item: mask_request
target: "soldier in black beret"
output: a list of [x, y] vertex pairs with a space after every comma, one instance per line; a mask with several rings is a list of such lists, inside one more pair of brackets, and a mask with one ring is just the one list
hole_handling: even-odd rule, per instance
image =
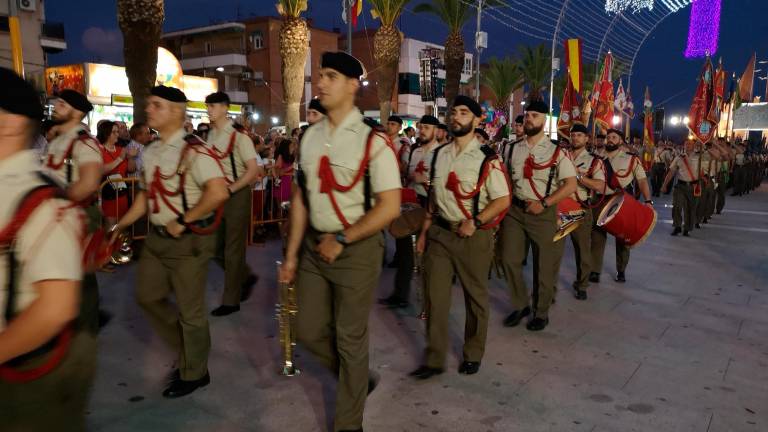
[[[86, 431], [86, 413], [89, 392], [96, 371], [96, 336], [85, 324], [86, 315], [96, 316], [95, 303], [87, 302], [81, 286], [83, 249], [81, 241], [85, 234], [82, 209], [64, 198], [65, 194], [58, 184], [41, 170], [38, 153], [30, 148], [44, 112], [39, 97], [33, 87], [9, 69], [0, 68], [0, 211], [0, 259], [4, 263], [0, 275], [0, 304], [4, 310], [0, 315], [0, 412], [3, 416], [1, 429], [7, 431]], [[50, 363], [59, 349], [64, 354], [60, 361]]]
[[311, 125], [316, 123], [323, 119], [326, 114], [326, 110], [325, 109], [317, 98], [313, 98], [310, 102], [308, 106], [306, 120]]

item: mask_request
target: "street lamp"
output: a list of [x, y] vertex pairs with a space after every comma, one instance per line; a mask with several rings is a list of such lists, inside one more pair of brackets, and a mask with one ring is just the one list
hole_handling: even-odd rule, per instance
[[254, 122], [258, 121], [260, 118], [260, 117], [259, 113], [255, 112], [253, 112], [251, 117]]
[[279, 118], [275, 116], [272, 116], [271, 119], [271, 121], [273, 125], [277, 125], [279, 121]]
[[683, 119], [683, 124], [685, 125], [689, 124], [689, 122], [690, 120], [688, 116], [684, 116]]
[[681, 120], [682, 119], [678, 116], [675, 115], [670, 118], [670, 124], [673, 126], [677, 126], [680, 124]]
[[614, 115], [612, 119], [612, 122], [614, 126], [619, 125], [621, 121], [621, 117], [617, 115]]
[[216, 68], [216, 71], [220, 72], [224, 72], [224, 67], [220, 66]]

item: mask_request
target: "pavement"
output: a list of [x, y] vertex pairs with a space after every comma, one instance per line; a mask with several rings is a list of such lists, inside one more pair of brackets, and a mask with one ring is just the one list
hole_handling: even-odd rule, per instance
[[[560, 274], [557, 301], [550, 313], [551, 324], [541, 333], [530, 333], [522, 325], [513, 329], [502, 327], [502, 320], [510, 311], [508, 290], [500, 279], [490, 281], [491, 316], [486, 354], [479, 374], [468, 377], [455, 372], [461, 359], [464, 313], [460, 289], [454, 286], [451, 320], [452, 347], [444, 374], [425, 382], [414, 382], [406, 374], [419, 365], [424, 347], [424, 322], [417, 319], [416, 308], [396, 313], [375, 304], [370, 317], [371, 367], [381, 375], [380, 385], [366, 402], [365, 431], [407, 432], [622, 431], [677, 431], [710, 432], [768, 431], [768, 184], [746, 197], [728, 197], [725, 211], [688, 238], [671, 236], [671, 195], [658, 199], [659, 224], [646, 242], [633, 250], [625, 284], [613, 283], [614, 249], [610, 238], [601, 283], [590, 286], [588, 302], [575, 301], [569, 288], [576, 272], [570, 239]], [[186, 397], [171, 401], [161, 397], [164, 379], [171, 367], [174, 356], [151, 331], [134, 298], [135, 263], [121, 268], [114, 274], [99, 273], [103, 306], [116, 316], [101, 333], [98, 370], [88, 416], [90, 431], [211, 431], [308, 432], [332, 430], [336, 382], [301, 349], [295, 358], [303, 373], [292, 378], [278, 375], [280, 358], [274, 309], [276, 301], [275, 263], [282, 250], [277, 238], [248, 249], [248, 262], [261, 277], [251, 298], [236, 315], [210, 319], [213, 349], [209, 361], [212, 384]], [[208, 310], [218, 306], [223, 282], [222, 270], [211, 264], [208, 280]], [[384, 269], [376, 297], [387, 296], [392, 289], [394, 270]], [[530, 266], [525, 271], [530, 283]]]

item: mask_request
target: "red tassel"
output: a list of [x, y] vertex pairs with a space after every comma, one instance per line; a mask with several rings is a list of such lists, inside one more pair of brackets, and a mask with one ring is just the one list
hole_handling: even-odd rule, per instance
[[533, 165], [534, 161], [532, 156], [530, 156], [526, 159], [524, 167], [524, 177], [525, 179], [529, 179], [533, 177]]

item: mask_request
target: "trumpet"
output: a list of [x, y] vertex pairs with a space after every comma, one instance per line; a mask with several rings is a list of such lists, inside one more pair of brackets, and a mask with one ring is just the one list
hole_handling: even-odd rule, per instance
[[[282, 354], [282, 366], [281, 375], [288, 376], [300, 375], [300, 371], [296, 366], [293, 360], [296, 343], [295, 322], [298, 309], [297, 304], [295, 287], [293, 283], [288, 283], [278, 282], [279, 288], [279, 302], [276, 306], [276, 317], [278, 321], [279, 331], [279, 337]], [[278, 273], [282, 262], [277, 261]]]
[[126, 264], [130, 262], [133, 256], [133, 252], [131, 244], [132, 243], [131, 234], [122, 231], [119, 235], [117, 240], [120, 244], [111, 255], [110, 260], [113, 264], [118, 265], [122, 265]]

